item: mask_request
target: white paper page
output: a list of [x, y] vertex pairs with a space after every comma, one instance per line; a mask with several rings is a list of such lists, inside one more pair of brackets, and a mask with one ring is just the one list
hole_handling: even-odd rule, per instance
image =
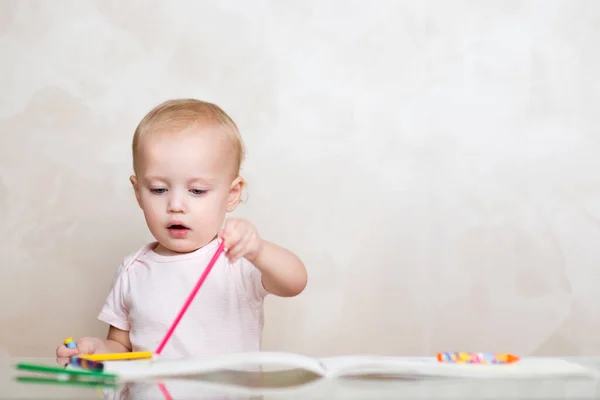
[[116, 374], [121, 380], [142, 379], [153, 377], [182, 376], [192, 375], [223, 370], [247, 370], [249, 366], [264, 366], [269, 370], [282, 370], [299, 368], [320, 375], [326, 374], [319, 361], [310, 357], [289, 353], [267, 352], [250, 352], [248, 353], [240, 353], [211, 357], [188, 359], [166, 360], [166, 359], [126, 361], [110, 361], [104, 362], [105, 372]]
[[327, 377], [337, 377], [347, 375], [366, 375], [371, 374], [392, 375], [409, 378], [421, 377], [492, 378], [525, 378], [548, 377], [596, 377], [599, 372], [575, 363], [556, 358], [526, 358], [514, 364], [498, 365], [458, 364], [440, 363], [434, 358], [414, 358], [367, 356], [347, 356], [345, 357], [329, 357], [321, 360], [327, 372]]

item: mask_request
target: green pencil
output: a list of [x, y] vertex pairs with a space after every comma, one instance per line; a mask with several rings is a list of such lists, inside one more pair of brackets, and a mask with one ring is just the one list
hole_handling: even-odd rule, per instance
[[74, 379], [65, 381], [55, 378], [29, 377], [20, 376], [15, 379], [19, 382], [25, 383], [40, 384], [51, 384], [73, 386], [78, 386], [96, 388], [116, 389], [120, 387], [116, 384], [102, 381], [74, 380]]
[[23, 363], [18, 363], [16, 366], [17, 369], [22, 370], [34, 371], [35, 372], [50, 373], [62, 375], [79, 376], [81, 377], [102, 378], [106, 380], [115, 380], [118, 378], [117, 375], [113, 374], [95, 371], [82, 370], [74, 369], [67, 369], [46, 365]]

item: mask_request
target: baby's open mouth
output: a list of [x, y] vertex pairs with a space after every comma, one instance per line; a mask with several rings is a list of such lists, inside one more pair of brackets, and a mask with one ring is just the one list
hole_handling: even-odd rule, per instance
[[170, 235], [175, 238], [179, 238], [182, 239], [186, 237], [191, 229], [184, 225], [178, 221], [174, 221], [174, 222], [168, 225], [167, 228]]
[[179, 224], [168, 225], [168, 229], [180, 230], [189, 229], [189, 228], [183, 225]]

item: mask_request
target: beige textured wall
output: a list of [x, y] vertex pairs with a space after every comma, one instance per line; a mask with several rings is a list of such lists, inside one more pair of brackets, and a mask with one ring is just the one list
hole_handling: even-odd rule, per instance
[[250, 186], [249, 201], [237, 213], [253, 220], [263, 235], [297, 251], [307, 263], [311, 279], [305, 293], [297, 299], [269, 299], [264, 347], [317, 355], [363, 352], [415, 355], [444, 350], [514, 351], [523, 354], [600, 354], [600, 263], [600, 83], [600, 3], [596, 1], [549, 0], [539, 1], [283, 1], [32, 1], [0, 0], [0, 248], [2, 271], [0, 287], [0, 345], [15, 355], [51, 355], [64, 336], [103, 335], [106, 328], [94, 319], [122, 257], [151, 239], [129, 186], [131, 136], [136, 123], [149, 108], [168, 97], [193, 96], [220, 103], [240, 125], [250, 152], [244, 172]]

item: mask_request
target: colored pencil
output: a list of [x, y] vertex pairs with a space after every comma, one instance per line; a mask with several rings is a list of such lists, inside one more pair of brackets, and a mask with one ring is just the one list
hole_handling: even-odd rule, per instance
[[39, 384], [51, 384], [73, 386], [82, 386], [87, 387], [106, 388], [115, 389], [119, 388], [119, 385], [113, 381], [93, 380], [63, 380], [56, 378], [28, 377], [19, 376], [15, 378], [18, 382], [26, 383]]
[[113, 379], [117, 379], [117, 375], [113, 374], [100, 372], [96, 371], [91, 371], [80, 369], [66, 369], [62, 367], [57, 367], [46, 365], [26, 363], [18, 363], [16, 366], [17, 369], [22, 370], [26, 370], [36, 372], [48, 373], [52, 373], [67, 376], [93, 377], [98, 378]]
[[437, 359], [439, 362], [450, 363], [477, 364], [508, 364], [516, 362], [521, 359], [517, 356], [512, 354], [502, 353], [495, 354], [493, 353], [471, 352], [441, 352], [437, 354]]
[[142, 351], [140, 352], [112, 353], [87, 354], [78, 356], [78, 358], [91, 361], [106, 361], [125, 360], [144, 359], [148, 359], [153, 357], [153, 353], [149, 351]]
[[154, 353], [159, 356], [172, 335], [175, 329], [195, 297], [200, 288], [203, 284], [206, 278], [224, 249], [224, 241], [221, 242], [211, 260], [186, 300], [183, 306], [179, 312], [171, 326], [157, 348]]

